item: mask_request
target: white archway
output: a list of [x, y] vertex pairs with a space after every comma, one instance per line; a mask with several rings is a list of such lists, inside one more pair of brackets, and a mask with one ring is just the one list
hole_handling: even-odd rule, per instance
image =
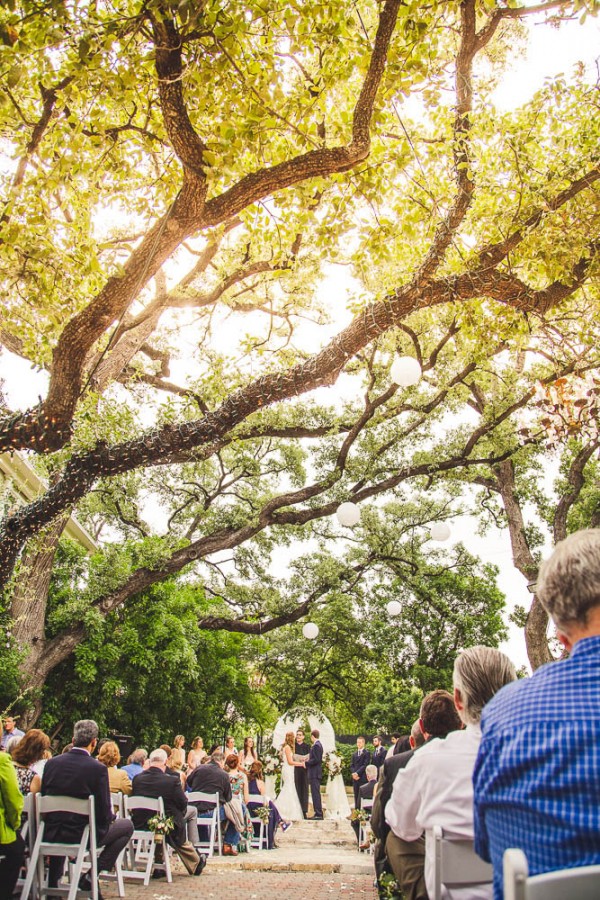
[[[280, 749], [284, 742], [286, 733], [291, 731], [295, 733], [299, 727], [304, 728], [307, 722], [310, 730], [318, 729], [320, 733], [320, 740], [325, 753], [335, 751], [335, 733], [330, 721], [322, 712], [311, 708], [298, 708], [286, 712], [278, 721], [273, 732], [272, 744], [276, 749]], [[309, 734], [305, 734], [305, 740], [309, 743]]]

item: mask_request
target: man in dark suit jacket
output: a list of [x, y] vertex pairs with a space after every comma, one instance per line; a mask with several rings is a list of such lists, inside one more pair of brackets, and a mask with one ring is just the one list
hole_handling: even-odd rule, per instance
[[[167, 837], [168, 843], [173, 847], [189, 873], [193, 875], [200, 875], [206, 863], [206, 856], [198, 854], [187, 837], [185, 821], [188, 805], [186, 796], [183, 791], [179, 777], [175, 778], [165, 772], [167, 755], [163, 749], [156, 749], [150, 754], [148, 768], [134, 778], [132, 785], [132, 797], [163, 798], [165, 816], [173, 818], [175, 828]], [[155, 813], [149, 810], [132, 810], [132, 819], [136, 829], [145, 830], [148, 821]]]
[[[48, 760], [43, 771], [41, 793], [46, 796], [65, 796], [86, 800], [90, 794], [94, 797], [95, 820], [97, 845], [103, 847], [98, 859], [98, 872], [112, 869], [121, 851], [127, 844], [133, 832], [133, 825], [128, 819], [116, 819], [111, 806], [107, 767], [91, 757], [98, 742], [98, 725], [92, 720], [81, 720], [74, 725], [73, 747], [69, 752]], [[61, 843], [76, 843], [80, 841], [87, 820], [80, 815], [65, 813], [50, 813], [45, 816], [44, 836], [46, 840]], [[56, 886], [64, 868], [64, 857], [50, 857], [49, 886]], [[81, 890], [91, 890], [91, 880], [87, 875], [80, 879]]]
[[366, 768], [371, 762], [370, 754], [365, 748], [365, 740], [364, 736], [359, 736], [356, 742], [357, 746], [357, 750], [352, 757], [350, 769], [352, 776], [354, 795], [354, 804], [355, 808], [359, 808], [359, 787], [367, 783]]
[[[363, 800], [373, 800], [374, 790], [377, 783], [378, 772], [375, 764], [369, 764], [366, 769], [367, 782], [359, 788], [359, 809], [363, 807]], [[356, 834], [357, 842], [360, 840], [360, 822], [356, 820], [350, 822]], [[364, 850], [369, 848], [369, 843], [360, 845], [360, 849]]]
[[320, 739], [320, 731], [314, 728], [311, 732], [312, 747], [310, 751], [309, 758], [306, 762], [306, 766], [308, 771], [308, 780], [314, 812], [312, 820], [323, 819], [323, 814], [321, 798], [320, 787], [322, 776], [322, 768], [323, 748]]
[[[307, 769], [297, 765], [294, 769], [294, 778], [296, 789], [300, 802], [304, 817], [307, 818], [308, 804], [308, 778]], [[311, 747], [304, 741], [304, 730], [298, 729], [296, 733], [294, 752], [296, 755], [309, 756]]]
[[[187, 789], [192, 792], [201, 792], [219, 795], [219, 815], [222, 822], [226, 820], [223, 804], [232, 801], [231, 784], [228, 775], [223, 771], [224, 761], [224, 752], [216, 749], [211, 755], [209, 762], [198, 766], [189, 774], [187, 781]], [[224, 840], [223, 851], [225, 855], [237, 855], [237, 845], [240, 840], [240, 835], [231, 821], [227, 820], [227, 825], [223, 836]], [[198, 826], [202, 827], [202, 817], [210, 817], [215, 805], [203, 801], [192, 804], [198, 808]]]
[[376, 735], [373, 739], [374, 752], [371, 755], [371, 763], [377, 767], [378, 773], [386, 758], [387, 752], [386, 748], [384, 747], [380, 737]]

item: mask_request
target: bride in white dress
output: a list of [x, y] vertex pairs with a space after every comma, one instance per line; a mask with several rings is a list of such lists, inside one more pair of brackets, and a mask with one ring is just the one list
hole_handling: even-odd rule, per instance
[[282, 781], [281, 790], [276, 799], [276, 806], [283, 819], [289, 821], [299, 821], [303, 819], [303, 812], [295, 785], [294, 772], [295, 767], [305, 767], [305, 763], [293, 760], [294, 753], [295, 737], [294, 732], [287, 732], [282, 749]]

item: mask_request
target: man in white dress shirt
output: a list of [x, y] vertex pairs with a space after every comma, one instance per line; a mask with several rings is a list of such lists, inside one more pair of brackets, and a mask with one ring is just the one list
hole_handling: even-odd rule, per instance
[[[427, 894], [434, 897], [432, 827], [440, 824], [446, 833], [456, 838], [473, 839], [473, 798], [472, 775], [481, 736], [479, 724], [483, 708], [500, 688], [516, 679], [515, 668], [506, 656], [496, 649], [478, 646], [463, 651], [456, 659], [453, 674], [455, 706], [466, 728], [452, 732], [444, 739], [431, 740], [418, 750], [405, 768], [400, 770], [395, 780], [391, 797], [386, 806], [385, 817], [392, 831], [403, 841], [417, 841], [425, 831], [426, 849], [424, 869], [425, 893], [422, 879], [417, 883], [405, 884], [402, 870], [394, 873], [407, 900], [426, 900]], [[486, 900], [494, 895], [490, 884], [445, 892], [444, 897], [450, 899]]]

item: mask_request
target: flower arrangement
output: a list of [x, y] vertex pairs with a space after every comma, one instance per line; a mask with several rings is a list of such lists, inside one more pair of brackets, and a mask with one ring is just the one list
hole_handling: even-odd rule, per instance
[[325, 757], [325, 767], [330, 777], [333, 778], [342, 773], [343, 767], [343, 761], [340, 755], [333, 751], [327, 753]]
[[147, 820], [147, 825], [150, 831], [154, 832], [154, 840], [158, 843], [163, 843], [164, 839], [175, 827], [173, 818], [158, 814], [156, 814]]
[[255, 811], [256, 816], [260, 819], [263, 824], [268, 825], [270, 814], [270, 808], [268, 802], [257, 807]]
[[282, 764], [280, 755], [276, 749], [273, 746], [270, 751], [263, 757], [263, 770], [265, 775], [275, 775], [281, 771]]
[[352, 821], [356, 821], [362, 823], [368, 821], [369, 815], [367, 810], [354, 808], [351, 812], [350, 819]]

